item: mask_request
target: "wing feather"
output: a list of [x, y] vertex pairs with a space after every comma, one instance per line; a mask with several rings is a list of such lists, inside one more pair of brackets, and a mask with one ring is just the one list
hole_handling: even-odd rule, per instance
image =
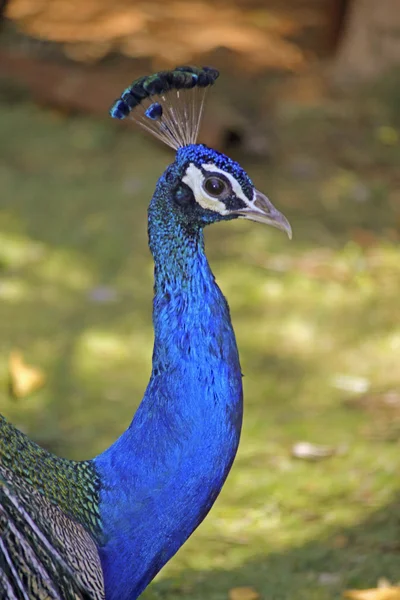
[[80, 525], [52, 504], [22, 478], [0, 466], [0, 598], [14, 600], [105, 600], [104, 587], [100, 562], [95, 543], [89, 533]]

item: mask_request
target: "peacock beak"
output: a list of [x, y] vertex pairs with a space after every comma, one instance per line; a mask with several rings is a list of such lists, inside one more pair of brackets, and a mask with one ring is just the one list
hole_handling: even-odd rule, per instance
[[257, 190], [255, 190], [255, 197], [249, 206], [234, 212], [240, 217], [272, 226], [286, 232], [289, 238], [292, 239], [292, 229], [287, 219], [281, 212], [277, 210], [268, 198], [263, 194]]

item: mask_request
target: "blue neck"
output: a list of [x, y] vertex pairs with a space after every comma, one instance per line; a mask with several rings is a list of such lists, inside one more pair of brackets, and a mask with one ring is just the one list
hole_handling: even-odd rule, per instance
[[134, 600], [205, 517], [218, 495], [230, 469], [238, 446], [242, 417], [242, 389], [240, 365], [227, 304], [214, 279], [205, 256], [202, 229], [188, 227], [182, 222], [165, 193], [165, 181], [161, 178], [149, 209], [149, 240], [155, 263], [155, 291], [153, 317], [155, 334], [152, 375], [144, 397], [128, 430], [106, 451], [94, 460], [101, 479], [100, 506], [104, 537], [100, 552], [105, 579], [107, 600]]

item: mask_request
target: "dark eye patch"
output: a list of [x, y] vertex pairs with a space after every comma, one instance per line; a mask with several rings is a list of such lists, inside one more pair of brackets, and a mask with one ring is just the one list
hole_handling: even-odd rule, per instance
[[185, 207], [191, 204], [194, 200], [193, 193], [190, 187], [183, 183], [182, 182], [175, 192], [174, 196], [175, 200], [180, 206]]

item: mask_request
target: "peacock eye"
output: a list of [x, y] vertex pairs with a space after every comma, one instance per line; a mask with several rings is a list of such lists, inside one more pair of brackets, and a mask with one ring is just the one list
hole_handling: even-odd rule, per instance
[[219, 197], [225, 194], [229, 191], [228, 184], [225, 180], [214, 175], [204, 180], [203, 186], [209, 196], [215, 197]]

